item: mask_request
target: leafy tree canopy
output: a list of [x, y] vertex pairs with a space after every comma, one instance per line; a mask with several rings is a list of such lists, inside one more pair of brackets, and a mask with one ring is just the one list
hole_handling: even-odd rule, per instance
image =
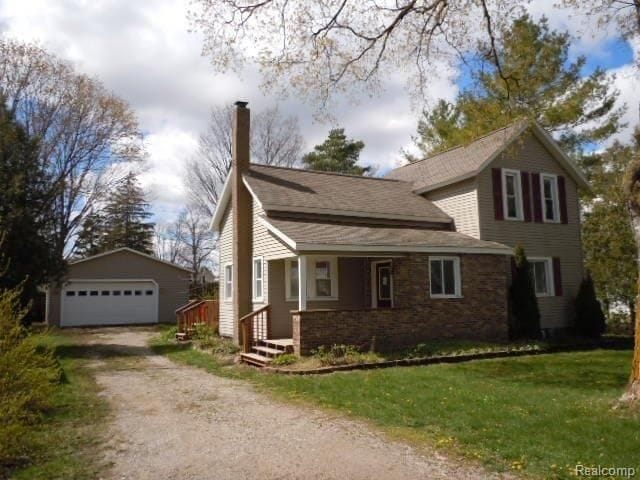
[[583, 157], [581, 163], [589, 178], [592, 191], [584, 193], [582, 200], [584, 207], [583, 236], [583, 245], [586, 265], [591, 273], [599, 297], [606, 303], [621, 302], [628, 306], [633, 316], [638, 275], [636, 262], [637, 252], [623, 185], [624, 174], [632, 160], [636, 148], [632, 145], [623, 145], [616, 142], [603, 153]]
[[321, 144], [315, 146], [313, 151], [304, 155], [303, 160], [304, 167], [315, 170], [359, 175], [363, 175], [370, 171], [370, 167], [362, 167], [357, 164], [361, 150], [365, 147], [364, 142], [351, 139], [347, 139], [343, 128], [335, 128], [330, 131], [326, 140]]
[[608, 138], [621, 127], [620, 118], [624, 110], [613, 108], [618, 94], [604, 70], [598, 69], [586, 77], [582, 75], [586, 57], [580, 56], [573, 62], [569, 61], [570, 38], [568, 34], [550, 30], [545, 17], [537, 24], [526, 14], [519, 18], [502, 34], [501, 47], [497, 52], [501, 67], [499, 71], [486, 55], [486, 47], [481, 46], [469, 66], [473, 81], [472, 86], [462, 91], [453, 103], [442, 100], [432, 110], [423, 112], [423, 118], [419, 121], [417, 143], [425, 156], [468, 142], [479, 136], [523, 118], [534, 120], [557, 137], [565, 148], [576, 151], [587, 142], [596, 142]]

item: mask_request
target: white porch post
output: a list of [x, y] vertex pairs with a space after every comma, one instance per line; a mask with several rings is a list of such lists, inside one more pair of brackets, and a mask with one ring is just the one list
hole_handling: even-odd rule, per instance
[[303, 255], [298, 255], [298, 282], [299, 290], [298, 295], [299, 301], [298, 310], [303, 311], [307, 310], [307, 256]]

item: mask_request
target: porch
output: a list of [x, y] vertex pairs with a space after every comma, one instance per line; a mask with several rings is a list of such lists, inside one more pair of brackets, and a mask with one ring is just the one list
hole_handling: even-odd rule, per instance
[[[271, 260], [265, 265], [267, 285], [265, 302], [239, 321], [244, 360], [265, 365], [284, 353], [307, 355], [322, 345], [349, 344], [364, 349], [387, 351], [412, 346], [425, 340], [444, 339], [507, 340], [507, 285], [508, 257], [503, 255], [464, 253], [445, 256], [437, 252], [377, 256], [331, 255], [301, 255], [295, 258]], [[439, 263], [446, 258], [449, 263], [446, 267]], [[443, 266], [440, 271], [435, 265]]]

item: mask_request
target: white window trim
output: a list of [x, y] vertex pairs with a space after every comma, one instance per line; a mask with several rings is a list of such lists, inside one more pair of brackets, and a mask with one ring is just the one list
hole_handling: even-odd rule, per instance
[[[550, 257], [529, 257], [528, 260], [531, 269], [532, 262], [545, 262], [545, 273], [547, 277], [547, 292], [543, 293], [539, 293], [535, 292], [537, 298], [546, 297], [551, 297], [555, 296], [554, 272], [553, 269], [553, 259]], [[534, 289], [535, 291], [535, 275], [533, 275]]]
[[[338, 278], [339, 274], [338, 269], [338, 262], [336, 256], [309, 256], [309, 265], [307, 273], [307, 285], [310, 286], [307, 299], [310, 301], [339, 301]], [[317, 296], [316, 291], [315, 264], [319, 261], [328, 261], [330, 264], [331, 296], [326, 297], [322, 296]]]
[[[295, 296], [291, 295], [290, 287], [291, 275], [291, 267], [293, 264], [298, 265], [298, 258], [290, 258], [285, 260], [285, 297], [286, 301], [297, 302], [298, 300], [298, 292], [297, 290]], [[298, 275], [298, 280], [300, 283], [300, 275]]]
[[[233, 301], [233, 264], [229, 262], [224, 264], [223, 269], [224, 276], [223, 291], [223, 301], [228, 303]], [[226, 288], [227, 284], [227, 267], [231, 267], [231, 280], [230, 295], [231, 296], [227, 297], [227, 292]]]
[[[560, 214], [558, 181], [558, 177], [556, 174], [544, 173], [540, 173], [540, 189], [542, 218], [544, 223], [560, 223]], [[544, 191], [544, 179], [552, 179], [552, 186], [553, 208], [554, 219], [550, 220], [546, 218], [546, 205]]]
[[[461, 279], [460, 262], [460, 258], [456, 256], [429, 256], [429, 292], [431, 298], [463, 298], [462, 292]], [[455, 294], [452, 295], [448, 294], [433, 294], [431, 290], [431, 265], [432, 261], [442, 261], [444, 260], [452, 260], [454, 263], [454, 272]]]
[[[502, 168], [501, 171], [502, 199], [503, 203], [503, 218], [507, 220], [520, 221], [524, 221], [523, 210], [522, 182], [521, 173], [519, 170], [507, 169]], [[514, 175], [516, 179], [515, 191], [516, 197], [516, 217], [510, 217], [508, 214], [508, 204], [506, 182], [507, 175]]]
[[[264, 270], [264, 260], [262, 256], [252, 257], [252, 297], [253, 301], [264, 301], [264, 277], [265, 279]], [[256, 270], [255, 265], [259, 260], [261, 267], [261, 272], [260, 283], [261, 285], [260, 292], [256, 292], [256, 283], [258, 279], [256, 277]]]

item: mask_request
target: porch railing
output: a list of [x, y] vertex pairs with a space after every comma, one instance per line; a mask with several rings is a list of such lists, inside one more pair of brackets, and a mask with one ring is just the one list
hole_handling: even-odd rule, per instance
[[203, 324], [207, 325], [213, 329], [217, 329], [219, 322], [219, 315], [218, 300], [193, 300], [176, 310], [177, 324], [178, 332], [189, 334], [194, 330], [196, 324]]
[[270, 304], [263, 307], [246, 315], [239, 319], [239, 325], [241, 337], [243, 353], [250, 353], [254, 345], [260, 340], [265, 340], [269, 338], [271, 334], [270, 309]]

